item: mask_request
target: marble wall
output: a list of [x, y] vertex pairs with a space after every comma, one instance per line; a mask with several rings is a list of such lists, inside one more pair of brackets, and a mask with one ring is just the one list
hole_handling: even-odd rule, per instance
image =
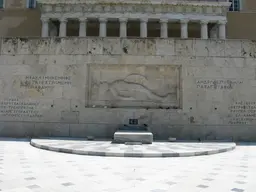
[[252, 41], [230, 40], [210, 40], [190, 39], [186, 40], [176, 39], [136, 39], [100, 38], [2, 38], [0, 45], [0, 136], [71, 136], [75, 137], [92, 135], [96, 137], [112, 137], [115, 130], [121, 125], [135, 118], [139, 119], [139, 123], [146, 123], [154, 134], [155, 139], [165, 139], [171, 136], [181, 139], [215, 139], [256, 140], [256, 43]]

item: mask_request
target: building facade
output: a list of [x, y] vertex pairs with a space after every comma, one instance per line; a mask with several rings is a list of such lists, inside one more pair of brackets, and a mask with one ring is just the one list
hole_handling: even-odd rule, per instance
[[[226, 39], [226, 15], [229, 4], [225, 1], [209, 3], [201, 2], [180, 2], [179, 4], [169, 1], [164, 2], [153, 0], [145, 2], [131, 1], [116, 2], [111, 0], [102, 2], [98, 1], [79, 1], [80, 4], [72, 3], [69, 1], [62, 1], [62, 4], [58, 4], [53, 1], [44, 1], [39, 1], [41, 6], [42, 32], [42, 37], [55, 36], [65, 37], [68, 36], [77, 36], [84, 37], [88, 35], [104, 37], [108, 36], [125, 37], [139, 37], [143, 38], [152, 37], [159, 37], [163, 38], [174, 37], [186, 38], [191, 37], [198, 37], [204, 39], [208, 39], [209, 35], [213, 38], [218, 37], [222, 39]], [[192, 27], [189, 29], [189, 24]], [[70, 27], [68, 28], [69, 23]]]
[[227, 30], [228, 38], [233, 39], [247, 39], [256, 40], [256, 27], [254, 23], [254, 21], [256, 17], [256, 1], [252, 0], [233, 0], [232, 2], [237, 5], [237, 9], [231, 9], [231, 10], [227, 15], [228, 21]]
[[[119, 36], [120, 27], [125, 27], [125, 24], [119, 25], [121, 19], [126, 25], [127, 30], [126, 34], [121, 34], [133, 37], [139, 37], [143, 35], [142, 33], [140, 19], [144, 20], [144, 26], [147, 26], [147, 37], [171, 37], [178, 38], [187, 36], [190, 38], [206, 38], [204, 37], [214, 38], [219, 35], [218, 22], [224, 22], [223, 25], [226, 24], [227, 38], [244, 39], [256, 39], [255, 34], [256, 27], [253, 22], [255, 15], [256, 6], [254, 0], [230, 0], [231, 5], [225, 1], [199, 1], [195, 3], [189, 1], [167, 1], [168, 6], [161, 5], [158, 1], [152, 1], [154, 6], [148, 6], [149, 2], [144, 1], [142, 4], [135, 1], [125, 2], [126, 6], [122, 6], [114, 3], [105, 1], [96, 6], [93, 1], [88, 1], [88, 6], [83, 6], [79, 8], [68, 1], [61, 1], [66, 8], [56, 5], [59, 1], [51, 1], [19, 0], [0, 0], [0, 25], [2, 26], [0, 30], [0, 36], [42, 36], [42, 26], [46, 26], [46, 21], [48, 24], [49, 36], [79, 36], [80, 32], [85, 34], [80, 35], [95, 36], [105, 35], [100, 33], [100, 26], [104, 26], [100, 21], [106, 22], [106, 36]], [[80, 23], [79, 19], [84, 20], [80, 26], [87, 29], [79, 31]], [[66, 17], [65, 25], [60, 21]], [[66, 31], [60, 30], [60, 26], [65, 27]], [[179, 2], [179, 6], [174, 4]], [[226, 7], [228, 12], [226, 12], [224, 7]], [[130, 15], [131, 11], [135, 13]], [[60, 11], [63, 13], [61, 17]], [[162, 29], [166, 26], [166, 30]], [[106, 2], [108, 6], [104, 5]], [[188, 32], [186, 33], [186, 26]], [[59, 32], [66, 34], [59, 34]]]
[[[116, 130], [124, 124], [138, 121], [140, 125], [146, 124], [156, 139], [166, 139], [171, 136], [180, 139], [224, 139], [242, 141], [256, 141], [256, 45], [254, 37], [252, 21], [236, 20], [236, 25], [232, 26], [232, 18], [244, 13], [240, 10], [252, 8], [253, 4], [235, 0], [229, 1], [224, 0], [192, 1], [157, 0], [143, 1], [131, 0], [125, 1], [107, 0], [103, 1], [89, 0], [42, 0], [34, 1], [12, 0], [5, 1], [1, 0], [1, 21], [0, 34], [5, 37], [0, 37], [0, 136], [24, 137], [49, 136], [66, 136], [79, 137], [92, 136], [102, 138], [111, 138]], [[252, 28], [251, 32], [245, 31], [246, 27]], [[228, 39], [232, 37], [245, 39]]]

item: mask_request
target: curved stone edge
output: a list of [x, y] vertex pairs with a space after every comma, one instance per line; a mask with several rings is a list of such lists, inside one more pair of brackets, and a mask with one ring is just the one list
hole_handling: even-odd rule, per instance
[[196, 156], [211, 155], [215, 154], [222, 153], [234, 150], [236, 148], [236, 144], [234, 142], [234, 146], [231, 146], [226, 148], [214, 150], [206, 151], [194, 152], [190, 152], [174, 153], [176, 152], [170, 153], [129, 153], [111, 152], [91, 151], [76, 150], [64, 148], [55, 147], [51, 147], [46, 145], [42, 145], [37, 143], [32, 140], [30, 142], [31, 147], [32, 146], [40, 149], [47, 150], [57, 152], [75, 154], [79, 155], [98, 156], [118, 157], [133, 157], [148, 158], [157, 157], [155, 158], [163, 157], [161, 158], [168, 157], [187, 157]]

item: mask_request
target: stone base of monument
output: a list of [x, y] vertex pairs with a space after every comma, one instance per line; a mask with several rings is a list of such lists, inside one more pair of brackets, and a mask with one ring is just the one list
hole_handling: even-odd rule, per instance
[[125, 145], [142, 145], [142, 143], [140, 142], [125, 142]]
[[152, 144], [153, 140], [153, 134], [151, 132], [143, 131], [118, 131], [114, 133], [114, 143], [137, 143], [148, 144]]
[[93, 136], [87, 136], [87, 138], [86, 136], [87, 140], [92, 140], [90, 141], [94, 140], [94, 137]]
[[176, 138], [170, 137], [168, 139], [169, 142], [175, 142], [176, 140]]

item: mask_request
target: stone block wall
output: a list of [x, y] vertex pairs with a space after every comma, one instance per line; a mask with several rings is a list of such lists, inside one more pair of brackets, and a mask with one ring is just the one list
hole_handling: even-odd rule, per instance
[[101, 138], [111, 138], [116, 129], [123, 124], [128, 123], [129, 119], [139, 119], [140, 124], [148, 124], [156, 139], [165, 139], [171, 136], [181, 139], [230, 139], [244, 141], [256, 141], [256, 43], [252, 41], [228, 40], [208, 40], [190, 39], [186, 40], [174, 39], [136, 39], [100, 38], [2, 38], [0, 46], [0, 136], [22, 137], [27, 136], [62, 136], [83, 137], [91, 135]]

